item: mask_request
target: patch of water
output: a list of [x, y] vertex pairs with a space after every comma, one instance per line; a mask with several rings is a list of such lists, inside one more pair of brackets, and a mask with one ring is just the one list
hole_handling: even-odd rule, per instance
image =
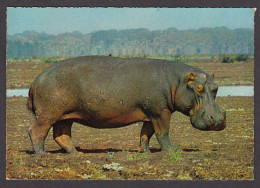
[[29, 89], [7, 89], [6, 92], [6, 96], [9, 97], [20, 96], [24, 97], [28, 97], [28, 95]]
[[[254, 96], [254, 86], [221, 86], [218, 91], [217, 96], [218, 97], [237, 96]], [[6, 94], [7, 97], [20, 96], [24, 97], [28, 97], [28, 93], [29, 89], [7, 89]]]
[[254, 86], [220, 86], [218, 90], [217, 97], [221, 97], [234, 96], [245, 96], [249, 97], [250, 96], [254, 96]]

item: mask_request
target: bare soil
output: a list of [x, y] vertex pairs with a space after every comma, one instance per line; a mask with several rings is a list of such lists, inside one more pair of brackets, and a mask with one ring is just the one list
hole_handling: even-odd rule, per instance
[[[216, 99], [217, 103], [227, 111], [227, 126], [225, 130], [218, 132], [205, 132], [197, 130], [190, 125], [189, 118], [179, 113], [174, 113], [172, 117], [171, 124], [170, 137], [173, 144], [179, 147], [181, 152], [177, 160], [169, 161], [166, 151], [162, 153], [154, 135], [150, 142], [151, 154], [138, 154], [139, 138], [141, 127], [140, 123], [134, 124], [127, 127], [115, 129], [97, 129], [91, 128], [75, 123], [72, 128], [72, 138], [75, 148], [82, 153], [78, 155], [66, 154], [56, 143], [52, 138], [52, 129], [49, 133], [45, 143], [45, 148], [49, 155], [34, 155], [27, 131], [33, 120], [33, 116], [26, 110], [26, 102], [27, 98], [19, 97], [14, 97], [6, 99], [6, 113], [7, 117], [6, 128], [6, 135], [7, 139], [6, 148], [7, 156], [6, 165], [6, 178], [11, 179], [104, 179], [145, 179], [196, 180], [202, 179], [211, 180], [220, 179], [224, 180], [231, 179], [246, 180], [254, 178], [254, 97], [225, 97]], [[26, 85], [15, 85], [17, 86], [28, 87], [27, 85], [36, 74], [23, 80]], [[235, 65], [229, 64], [227, 69], [235, 68], [238, 72], [241, 69]], [[9, 80], [11, 76], [9, 71], [8, 74], [9, 87], [13, 86]], [[242, 64], [243, 69], [251, 64]], [[220, 75], [225, 71], [219, 71]], [[241, 78], [246, 82], [247, 78]], [[111, 168], [104, 166], [109, 164]], [[236, 78], [231, 78], [234, 80], [240, 80]]]

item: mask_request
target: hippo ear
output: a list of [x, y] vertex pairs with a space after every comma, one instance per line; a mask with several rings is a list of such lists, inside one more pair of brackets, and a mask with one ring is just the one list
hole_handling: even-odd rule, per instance
[[189, 82], [194, 82], [195, 80], [196, 73], [191, 72], [187, 74], [186, 76], [186, 80], [187, 84]]
[[192, 72], [188, 73], [186, 76], [186, 80], [187, 86], [193, 89], [194, 89], [195, 83], [195, 78], [196, 74]]
[[186, 81], [187, 85], [191, 85], [190, 86], [194, 84], [195, 80], [195, 78], [196, 74], [193, 72], [191, 72], [187, 74], [186, 77]]

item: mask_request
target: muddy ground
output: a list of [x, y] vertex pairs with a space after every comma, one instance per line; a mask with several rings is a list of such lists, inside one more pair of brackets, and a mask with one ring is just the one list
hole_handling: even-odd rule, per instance
[[[226, 63], [216, 62], [212, 61], [200, 62], [194, 62], [186, 63], [199, 68], [210, 74], [215, 74], [215, 82], [219, 85], [254, 85], [254, 62], [251, 60], [244, 62]], [[30, 85], [34, 80], [43, 70], [51, 65], [42, 61], [34, 61], [24, 62], [26, 61], [12, 62], [8, 61], [7, 64], [6, 87], [9, 88], [29, 88]]]
[[171, 141], [181, 149], [174, 153], [175, 157], [167, 155], [169, 153], [160, 152], [159, 146], [154, 136], [152, 137], [150, 145], [152, 153], [148, 154], [138, 153], [139, 139], [141, 124], [135, 124], [127, 127], [115, 129], [100, 130], [83, 126], [79, 124], [74, 124], [72, 128], [72, 140], [78, 151], [83, 153], [79, 155], [72, 155], [64, 153], [52, 138], [52, 130], [50, 131], [46, 140], [45, 149], [50, 154], [41, 156], [33, 154], [31, 144], [27, 132], [28, 127], [33, 121], [33, 116], [26, 110], [26, 102], [27, 98], [19, 97], [7, 98], [6, 104], [7, 124], [6, 134], [7, 140], [6, 150], [7, 154], [6, 169], [6, 178], [11, 179], [110, 179], [144, 179], [155, 180], [159, 179], [182, 180], [197, 180], [202, 179], [206, 180], [249, 179], [254, 179], [254, 161], [254, 97], [227, 97], [217, 98], [217, 103], [227, 111], [227, 125], [226, 129], [220, 132], [205, 132], [197, 130], [190, 125], [189, 118], [179, 113], [174, 113], [172, 117], [170, 135]]

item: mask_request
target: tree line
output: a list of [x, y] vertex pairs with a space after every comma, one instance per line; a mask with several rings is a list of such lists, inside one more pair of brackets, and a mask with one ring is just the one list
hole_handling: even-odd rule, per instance
[[194, 54], [241, 54], [254, 53], [254, 31], [251, 29], [229, 29], [225, 27], [219, 27], [215, 28], [203, 28], [195, 30], [179, 30], [175, 28], [170, 28], [166, 30], [151, 31], [147, 29], [108, 30], [101, 31], [85, 34], [78, 32], [64, 33], [56, 35], [52, 35], [33, 31], [26, 31], [22, 33], [7, 36], [7, 54], [8, 58], [19, 57], [36, 57], [65, 56], [101, 55], [106, 55], [110, 54], [115, 55], [143, 55], [147, 54], [152, 55], [171, 55]]

